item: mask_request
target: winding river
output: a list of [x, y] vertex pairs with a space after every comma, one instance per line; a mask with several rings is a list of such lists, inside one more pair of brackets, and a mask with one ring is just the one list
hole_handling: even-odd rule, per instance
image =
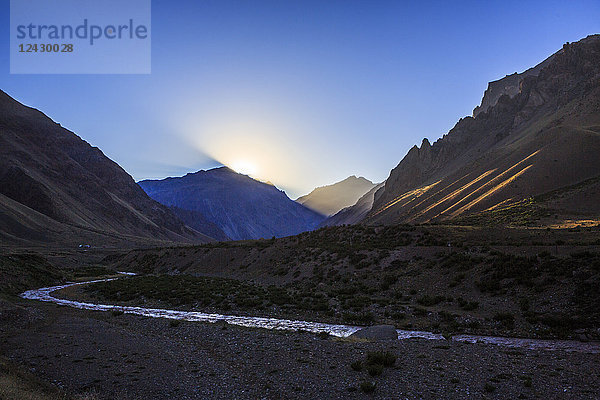
[[[324, 332], [336, 337], [346, 337], [362, 328], [355, 326], [263, 317], [225, 315], [192, 311], [186, 311], [100, 304], [81, 302], [53, 297], [53, 292], [73, 286], [110, 281], [120, 278], [108, 278], [29, 290], [21, 294], [22, 298], [53, 303], [85, 310], [106, 311], [118, 310], [125, 313], [157, 318], [164, 318], [198, 322], [204, 322], [213, 323], [221, 321], [234, 325], [256, 328], [283, 330], [302, 330], [314, 333], [320, 333]], [[564, 340], [547, 340], [468, 335], [456, 335], [450, 339], [454, 341], [470, 343], [482, 343], [500, 345], [505, 347], [547, 350], [558, 350], [600, 354], [600, 342], [584, 342]], [[445, 340], [442, 335], [423, 331], [397, 330], [399, 340], [415, 338], [431, 340]], [[120, 273], [128, 275], [135, 275], [132, 273]]]

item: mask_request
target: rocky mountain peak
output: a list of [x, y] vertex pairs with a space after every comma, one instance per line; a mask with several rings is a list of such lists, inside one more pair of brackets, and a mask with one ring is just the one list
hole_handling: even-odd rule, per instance
[[[562, 124], [568, 114], [574, 119], [570, 126], [578, 126], [588, 121], [594, 131], [598, 114], [597, 99], [600, 93], [600, 35], [593, 35], [578, 42], [567, 44], [560, 50], [536, 66], [520, 74], [513, 74], [489, 84], [480, 107], [475, 110], [475, 116], [462, 118], [448, 133], [431, 145], [428, 140], [423, 140], [420, 147], [414, 146], [391, 172], [381, 196], [375, 202], [371, 215], [378, 213], [376, 208], [387, 209], [386, 205], [394, 202], [408, 192], [422, 186], [440, 182], [446, 177], [474, 162], [481, 166], [485, 161], [476, 161], [487, 154], [486, 162], [503, 152], [513, 157], [522, 152], [525, 158], [545, 145], [540, 143], [528, 150], [540, 137], [535, 130], [548, 124], [549, 116], [566, 113], [565, 117], [558, 118], [544, 129], [549, 130]], [[585, 128], [577, 140], [590, 140], [596, 136], [588, 138], [590, 129]], [[567, 135], [568, 130], [561, 130], [543, 140], [554, 140], [562, 134]], [[526, 183], [531, 188], [542, 185], [541, 180]], [[587, 177], [595, 167], [581, 172], [581, 177]], [[473, 172], [473, 168], [463, 169], [463, 177]], [[489, 165], [490, 171], [498, 171], [497, 165]], [[572, 104], [579, 99], [578, 106]], [[565, 109], [570, 103], [572, 108]], [[563, 156], [555, 155], [556, 159]], [[489, 200], [490, 195], [484, 197]]]

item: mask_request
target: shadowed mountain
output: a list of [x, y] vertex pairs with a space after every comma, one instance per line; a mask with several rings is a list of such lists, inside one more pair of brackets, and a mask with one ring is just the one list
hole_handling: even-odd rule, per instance
[[75, 243], [85, 241], [94, 245], [113, 244], [119, 241], [138, 241], [142, 239], [176, 241], [206, 241], [210, 239], [185, 226], [170, 210], [151, 199], [144, 192], [122, 168], [103, 154], [98, 148], [93, 147], [73, 133], [63, 128], [39, 111], [24, 106], [0, 90], [0, 236], [5, 243], [29, 244], [38, 242]]
[[[462, 118], [450, 132], [432, 145], [425, 138], [420, 147], [413, 147], [386, 180], [385, 187], [364, 222], [376, 224], [385, 223], [440, 221], [509, 205], [530, 197], [539, 195], [582, 182], [600, 175], [600, 35], [593, 35], [575, 43], [564, 45], [562, 49], [538, 66], [519, 75], [512, 75], [491, 84], [473, 117]], [[560, 203], [562, 212], [576, 214], [581, 212], [580, 194]], [[586, 204], [585, 212], [600, 216], [600, 201]]]
[[351, 176], [341, 181], [334, 184], [316, 188], [308, 194], [297, 199], [296, 201], [301, 204], [324, 215], [333, 215], [345, 208], [351, 206], [356, 203], [358, 199], [374, 187], [374, 183], [362, 177]]
[[[142, 181], [138, 184], [154, 199], [167, 206], [200, 213], [206, 221], [217, 226], [225, 235], [234, 240], [279, 237], [293, 235], [316, 228], [325, 217], [289, 199], [285, 193], [274, 186], [257, 181], [245, 175], [239, 174], [226, 167], [222, 167], [206, 171], [191, 173], [181, 177]], [[184, 216], [185, 220], [192, 224], [191, 219]]]
[[379, 190], [384, 187], [384, 183], [380, 183], [375, 186], [365, 194], [352, 206], [344, 208], [334, 215], [326, 219], [320, 226], [332, 226], [349, 225], [358, 223], [365, 218], [373, 206], [375, 198], [382, 193], [383, 190]]
[[185, 224], [194, 229], [219, 241], [224, 241], [231, 240], [220, 227], [206, 218], [203, 213], [196, 211], [188, 210], [173, 206], [169, 207]]

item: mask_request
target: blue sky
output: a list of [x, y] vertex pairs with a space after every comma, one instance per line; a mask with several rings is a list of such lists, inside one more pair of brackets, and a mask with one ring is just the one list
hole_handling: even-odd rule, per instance
[[23, 103], [39, 109], [105, 152], [137, 180], [180, 175], [226, 163], [271, 181], [294, 197], [351, 175], [362, 175], [374, 181], [384, 180], [410, 148], [426, 137], [434, 142], [477, 105], [489, 81], [532, 67], [567, 43], [600, 32], [600, 1], [405, 2], [399, 1], [203, 1], [153, 0], [152, 5], [152, 73], [148, 75], [9, 75], [9, 0], [0, 0], [0, 88]]

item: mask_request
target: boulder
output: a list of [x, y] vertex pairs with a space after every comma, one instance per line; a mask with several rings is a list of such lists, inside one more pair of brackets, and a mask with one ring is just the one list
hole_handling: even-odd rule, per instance
[[374, 340], [398, 340], [398, 334], [395, 327], [391, 325], [377, 325], [364, 328], [357, 331], [350, 335], [350, 337], [363, 339]]

